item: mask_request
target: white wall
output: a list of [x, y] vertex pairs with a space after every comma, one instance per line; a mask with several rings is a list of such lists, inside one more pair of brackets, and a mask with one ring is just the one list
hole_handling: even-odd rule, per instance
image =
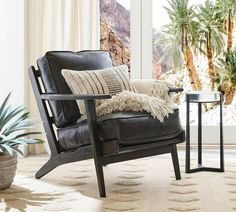
[[[1, 0], [0, 3], [0, 104], [9, 92], [13, 92], [12, 93], [10, 101], [14, 106], [25, 105], [25, 87], [24, 83], [25, 81], [24, 58], [24, 0], [9, 0], [5, 1]], [[22, 146], [20, 150], [27, 154], [27, 146]]]
[[9, 0], [5, 1], [0, 1], [0, 19], [0, 81], [0, 103], [11, 90], [12, 92], [11, 102], [15, 105], [20, 105], [24, 104], [24, 1], [20, 0]]

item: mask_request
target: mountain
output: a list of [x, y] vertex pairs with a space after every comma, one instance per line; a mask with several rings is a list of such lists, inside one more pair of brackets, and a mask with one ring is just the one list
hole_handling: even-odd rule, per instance
[[115, 0], [100, 0], [100, 14], [102, 19], [106, 20], [106, 21], [111, 28], [120, 38], [125, 44], [128, 48], [130, 45], [130, 11], [127, 10], [120, 4]]
[[101, 30], [100, 37], [100, 47], [102, 50], [106, 50], [110, 52], [114, 67], [115, 66], [126, 64], [129, 68], [130, 71], [130, 50], [121, 38], [118, 36], [107, 22], [105, 19], [101, 18], [100, 23], [100, 32]]
[[[164, 73], [173, 69], [172, 60], [173, 59], [169, 58], [165, 59], [160, 65], [159, 61], [164, 53], [163, 48], [164, 47], [156, 44], [155, 44], [157, 40], [163, 36], [161, 32], [157, 30], [153, 29], [153, 64], [154, 68], [153, 72], [155, 73], [155, 71], [157, 75], [160, 76], [160, 74]], [[158, 68], [155, 69], [155, 66], [160, 66], [161, 72], [158, 73]]]
[[[130, 11], [125, 8], [115, 0], [100, 0], [101, 27], [101, 49], [107, 50], [111, 52], [112, 57], [114, 65], [122, 64], [126, 64], [130, 67]], [[163, 52], [163, 48], [157, 45], [153, 45], [153, 78], [158, 79], [163, 72], [166, 72], [172, 69], [171, 60], [163, 61], [160, 65], [159, 61]], [[154, 29], [153, 32], [153, 43], [162, 34]]]

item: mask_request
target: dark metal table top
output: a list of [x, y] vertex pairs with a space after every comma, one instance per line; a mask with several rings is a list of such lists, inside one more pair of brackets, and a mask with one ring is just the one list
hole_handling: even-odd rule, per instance
[[203, 103], [220, 102], [221, 100], [221, 92], [213, 91], [193, 91], [191, 92], [186, 92], [185, 100], [192, 103]]

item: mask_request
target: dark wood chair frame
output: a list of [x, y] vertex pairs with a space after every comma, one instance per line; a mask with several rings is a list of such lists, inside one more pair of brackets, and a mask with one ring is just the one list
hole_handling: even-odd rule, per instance
[[[94, 158], [95, 165], [100, 196], [102, 197], [106, 197], [105, 184], [104, 180], [103, 167], [108, 164], [151, 156], [169, 153], [171, 153], [175, 174], [176, 180], [181, 180], [176, 143], [182, 142], [178, 139], [166, 140], [162, 142], [157, 142], [129, 147], [121, 148], [119, 152], [115, 154], [106, 156], [102, 155], [101, 147], [99, 144], [97, 127], [97, 120], [95, 106], [96, 99], [107, 99], [112, 97], [109, 95], [85, 95], [63, 94], [49, 94], [43, 93], [39, 78], [41, 73], [32, 66], [29, 69], [29, 75], [32, 86], [44, 128], [51, 152], [50, 158], [40, 169], [35, 176], [38, 180], [39, 179], [57, 167], [63, 164]], [[59, 101], [57, 100], [69, 101], [84, 100], [86, 108], [87, 118], [91, 145], [80, 147], [72, 151], [61, 151], [53, 128], [54, 121], [53, 117], [49, 115], [49, 109], [46, 103], [48, 101]], [[178, 88], [170, 88], [169, 92], [180, 92], [184, 89]]]

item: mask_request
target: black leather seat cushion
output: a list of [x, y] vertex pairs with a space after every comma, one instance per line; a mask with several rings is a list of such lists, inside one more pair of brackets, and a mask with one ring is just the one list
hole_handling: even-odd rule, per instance
[[[45, 89], [47, 93], [67, 94], [71, 94], [71, 91], [68, 86], [61, 73], [61, 69], [69, 69], [78, 71], [83, 70], [94, 70], [106, 68], [111, 67], [112, 63], [110, 55], [107, 51], [96, 51], [89, 51], [74, 52], [66, 51], [54, 51], [48, 52], [41, 58], [37, 62], [40, 73]], [[79, 109], [75, 101], [51, 101], [50, 104], [56, 126], [60, 127], [76, 122], [80, 118], [80, 114]]]
[[[150, 114], [143, 112], [144, 113], [136, 112], [119, 112], [99, 117], [98, 119], [99, 137], [99, 141], [103, 143], [103, 147], [108, 149], [109, 152], [117, 152], [120, 146], [125, 147], [127, 146], [143, 144], [153, 142], [161, 141], [175, 138], [183, 132], [180, 122], [179, 117], [179, 111], [175, 110], [173, 114], [170, 114], [168, 118], [166, 118], [162, 124], [159, 120], [153, 118]], [[82, 117], [77, 123], [70, 126], [58, 129], [58, 138], [60, 146], [63, 150], [67, 150], [74, 149], [78, 147], [90, 144], [89, 137], [88, 127], [86, 117]]]

